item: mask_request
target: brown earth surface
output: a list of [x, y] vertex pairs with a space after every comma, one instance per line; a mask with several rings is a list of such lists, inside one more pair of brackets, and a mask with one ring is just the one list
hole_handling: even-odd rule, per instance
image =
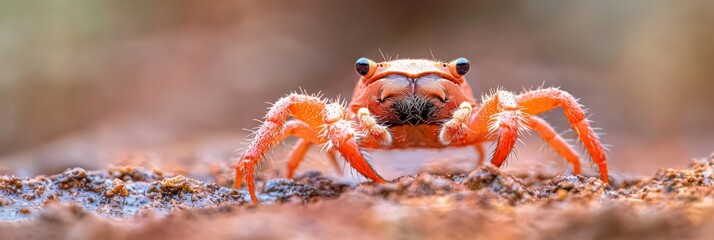
[[714, 205], [713, 158], [697, 160], [685, 169], [661, 169], [652, 176], [615, 180], [612, 186], [605, 186], [598, 178], [541, 172], [509, 174], [491, 166], [484, 166], [470, 172], [454, 173], [424, 173], [400, 177], [386, 184], [362, 183], [346, 183], [314, 171], [303, 173], [293, 180], [273, 177], [264, 172], [259, 178], [261, 206], [251, 205], [246, 191], [231, 189], [231, 167], [216, 168], [211, 175], [212, 181], [202, 181], [160, 171], [136, 167], [114, 167], [100, 171], [89, 171], [79, 168], [69, 169], [58, 175], [21, 178], [10, 176], [0, 176], [0, 231], [5, 239], [225, 239], [244, 238], [255, 239], [314, 238], [337, 239], [418, 239], [490, 238], [539, 239], [567, 238], [588, 239], [646, 238], [651, 239], [678, 238], [705, 238], [709, 236]]

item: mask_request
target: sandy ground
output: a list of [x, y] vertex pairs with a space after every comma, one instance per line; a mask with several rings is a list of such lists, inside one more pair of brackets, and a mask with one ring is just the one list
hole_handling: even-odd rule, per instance
[[[680, 169], [661, 169], [650, 175], [635, 175], [615, 174], [611, 186], [606, 186], [595, 176], [575, 176], [563, 171], [562, 164], [520, 162], [503, 171], [491, 166], [483, 166], [467, 172], [470, 163], [456, 160], [450, 164], [429, 161], [415, 167], [411, 164], [397, 164], [392, 168], [382, 167], [385, 176], [397, 178], [386, 184], [361, 183], [346, 170], [343, 177], [328, 168], [321, 171], [302, 171], [295, 180], [280, 178], [279, 163], [265, 167], [259, 176], [261, 206], [250, 205], [246, 190], [232, 190], [232, 167], [226, 162], [201, 163], [184, 159], [183, 166], [200, 165], [194, 168], [173, 167], [171, 171], [132, 166], [114, 166], [101, 170], [69, 169], [57, 175], [26, 177], [5, 176], [0, 178], [0, 229], [4, 239], [232, 239], [238, 238], [259, 239], [336, 239], [443, 239], [466, 238], [531, 239], [575, 238], [580, 239], [626, 239], [705, 238], [711, 234], [711, 216], [714, 210], [714, 158], [701, 158]], [[148, 166], [144, 155], [131, 156], [123, 161], [139, 166]], [[448, 155], [457, 158], [472, 159], [467, 151], [456, 151]], [[383, 159], [396, 158], [398, 153], [383, 153], [376, 158]], [[413, 173], [395, 177], [400, 171]], [[378, 169], [382, 163], [375, 161]]]

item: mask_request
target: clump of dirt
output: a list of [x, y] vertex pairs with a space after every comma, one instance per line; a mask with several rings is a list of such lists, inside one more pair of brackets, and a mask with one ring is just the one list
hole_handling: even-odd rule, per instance
[[535, 191], [537, 197], [543, 199], [553, 199], [562, 201], [567, 198], [588, 201], [607, 198], [607, 197], [616, 198], [618, 193], [609, 189], [600, 179], [592, 177], [576, 176], [568, 174], [560, 174], [554, 178], [546, 181], [543, 185]]
[[331, 179], [324, 177], [320, 172], [312, 171], [301, 175], [292, 180], [288, 179], [270, 179], [266, 181], [262, 192], [264, 193], [261, 197], [261, 201], [273, 201], [286, 202], [292, 200], [306, 203], [316, 199], [319, 197], [326, 198], [335, 198], [350, 187], [348, 185], [335, 183]]
[[531, 202], [534, 200], [534, 195], [532, 191], [525, 187], [522, 180], [518, 178], [504, 174], [497, 168], [491, 165], [486, 166], [471, 172], [462, 179], [462, 184], [470, 190], [474, 191], [483, 198], [483, 196], [489, 196], [486, 198], [496, 199], [500, 199], [502, 202], [514, 205], [522, 203]]

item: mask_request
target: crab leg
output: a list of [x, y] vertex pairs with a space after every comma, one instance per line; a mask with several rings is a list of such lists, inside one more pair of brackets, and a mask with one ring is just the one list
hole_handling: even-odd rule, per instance
[[392, 141], [391, 135], [386, 127], [381, 125], [377, 123], [376, 119], [372, 116], [367, 108], [360, 108], [357, 114], [357, 118], [360, 128], [363, 132], [366, 139], [373, 140], [381, 146], [387, 146], [391, 145]]
[[[452, 115], [452, 119], [446, 122], [442, 127], [439, 134], [439, 140], [442, 144], [447, 145], [459, 140], [467, 140], [464, 138], [468, 135], [474, 133], [468, 128], [469, 119], [471, 116], [473, 109], [469, 102], [462, 102], [459, 107]], [[483, 164], [485, 157], [485, 152], [483, 146], [481, 142], [478, 142], [474, 145], [479, 157], [477, 164], [479, 166]]]
[[330, 149], [326, 154], [327, 156], [334, 168], [337, 173], [342, 174], [342, 169], [340, 168], [340, 164], [338, 160], [335, 155], [335, 151], [334, 149]]
[[519, 95], [517, 99], [519, 106], [523, 107], [523, 111], [531, 115], [539, 114], [555, 108], [559, 106], [563, 108], [565, 114], [567, 119], [580, 138], [593, 160], [598, 166], [602, 181], [607, 184], [608, 180], [607, 161], [604, 148], [586, 118], [581, 105], [577, 103], [576, 99], [566, 92], [555, 88], [547, 88], [526, 92]]
[[472, 111], [472, 107], [470, 103], [466, 102], [462, 102], [459, 106], [459, 108], [452, 113], [452, 118], [443, 124], [441, 129], [439, 133], [439, 141], [444, 145], [449, 145], [453, 142], [463, 137], [468, 129], [467, 123], [468, 119], [471, 115]]
[[[304, 158], [308, 150], [312, 146], [313, 142], [309, 141], [306, 139], [300, 139], [296, 144], [291, 151], [288, 156], [286, 176], [288, 178], [293, 178], [295, 171]], [[338, 173], [341, 173], [341, 169], [338, 161], [334, 154], [334, 150], [330, 150], [326, 155], [330, 161], [334, 168]]]
[[[280, 135], [276, 137], [275, 142], [280, 142], [289, 136], [295, 136], [301, 138], [298, 142], [308, 143], [321, 141], [318, 136], [317, 131], [313, 129], [306, 123], [299, 120], [290, 120], [285, 123], [285, 126], [283, 131]], [[289, 154], [288, 161], [288, 175], [293, 174], [290, 170], [292, 163], [296, 167], [304, 156], [307, 149], [307, 146], [301, 154], [300, 145], [301, 144], [297, 144], [295, 149]], [[240, 188], [243, 180], [242, 176], [242, 172], [236, 171], [236, 177], [234, 185], [235, 188]], [[249, 151], [251, 148], [249, 146]]]
[[375, 172], [373, 168], [364, 157], [358, 144], [356, 138], [356, 133], [352, 126], [352, 122], [345, 119], [345, 112], [343, 107], [337, 103], [327, 104], [324, 110], [324, 123], [323, 134], [325, 134], [329, 145], [342, 155], [349, 164], [362, 175], [376, 182], [381, 183], [386, 182], [383, 178]]
[[548, 123], [541, 118], [536, 116], [531, 116], [526, 123], [530, 128], [538, 132], [543, 139], [561, 156], [565, 158], [569, 162], [573, 165], [573, 174], [577, 175], [580, 174], [581, 168], [578, 155], [574, 149], [559, 135], [555, 131]]
[[[318, 129], [322, 123], [320, 115], [326, 104], [322, 99], [312, 96], [297, 94], [291, 94], [277, 101], [271, 108], [266, 115], [265, 120], [261, 126], [255, 133], [255, 137], [244, 154], [240, 159], [236, 167], [236, 175], [234, 187], [239, 189], [244, 176], [247, 184], [250, 195], [253, 202], [257, 202], [257, 197], [255, 193], [254, 171], [255, 166], [265, 152], [274, 146], [288, 136], [286, 132], [286, 125], [294, 127], [289, 129], [296, 133], [306, 131], [303, 127]], [[290, 124], [286, 124], [286, 119], [290, 114], [298, 121]]]
[[[469, 142], [465, 137], [474, 133], [468, 126], [470, 117], [471, 117], [473, 109], [471, 103], [467, 102], [462, 102], [458, 109], [454, 111], [452, 118], [443, 125], [439, 134], [439, 140], [442, 144], [447, 145], [451, 144], [457, 141], [462, 141]], [[485, 157], [485, 152], [481, 142], [478, 142], [474, 145], [479, 157], [477, 164], [479, 166], [483, 164]]]
[[479, 158], [478, 161], [477, 166], [481, 166], [483, 164], [485, 157], [485, 151], [482, 143], [480, 142], [479, 142], [475, 144], [475, 148], [478, 154], [479, 154]]
[[[254, 203], [258, 202], [255, 192], [254, 171], [255, 166], [266, 151], [290, 135], [313, 136], [309, 140], [320, 143], [328, 142], [338, 150], [356, 170], [366, 177], [378, 182], [385, 182], [381, 177], [377, 175], [361, 154], [354, 136], [354, 131], [347, 120], [342, 119], [344, 111], [339, 104], [326, 104], [324, 100], [317, 97], [299, 94], [292, 94], [277, 101], [267, 114], [263, 123], [256, 133], [255, 137], [244, 154], [239, 161], [236, 167], [236, 176], [235, 187], [240, 188], [241, 180], [245, 177], [251, 198]], [[286, 120], [291, 114], [296, 120], [288, 122]], [[316, 131], [323, 130], [323, 135], [317, 136]]]
[[526, 129], [527, 127], [523, 125], [525, 114], [521, 111], [516, 103], [516, 98], [512, 93], [505, 91], [498, 91], [489, 98], [484, 101], [482, 105], [474, 115], [469, 124], [469, 128], [478, 133], [488, 132], [497, 136], [497, 145], [491, 160], [491, 163], [496, 166], [500, 166], [506, 159], [515, 145], [519, 131]]
[[304, 139], [300, 139], [291, 151], [288, 156], [287, 166], [286, 177], [292, 179], [295, 170], [304, 158], [309, 148], [313, 143]]

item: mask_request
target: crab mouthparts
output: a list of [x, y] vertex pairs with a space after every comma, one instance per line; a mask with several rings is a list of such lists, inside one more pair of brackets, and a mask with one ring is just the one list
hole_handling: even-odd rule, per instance
[[397, 122], [386, 123], [391, 126], [407, 125], [434, 124], [438, 122], [438, 117], [439, 109], [435, 104], [424, 97], [412, 95], [404, 98], [394, 103], [391, 107], [397, 118]]

